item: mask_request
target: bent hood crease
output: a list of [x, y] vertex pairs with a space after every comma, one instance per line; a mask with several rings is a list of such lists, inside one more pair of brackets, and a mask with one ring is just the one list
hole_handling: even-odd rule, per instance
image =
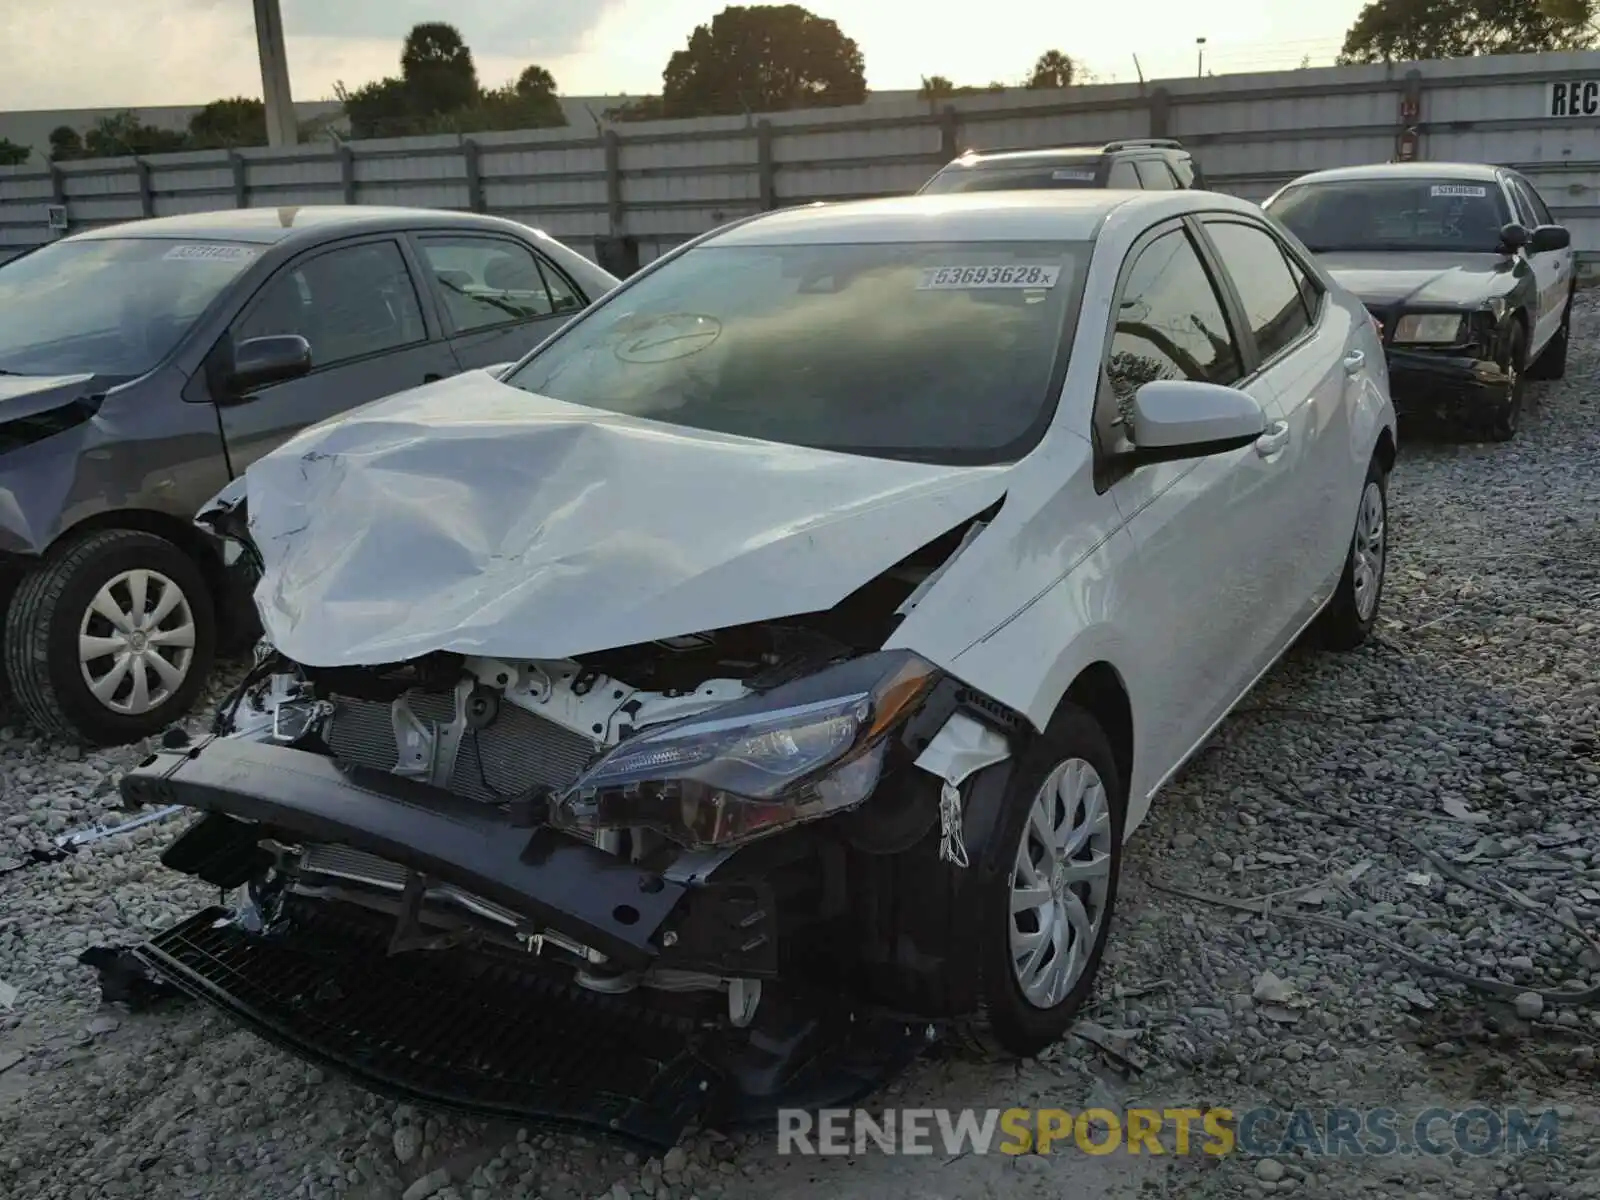
[[390, 664], [437, 650], [509, 658], [560, 658], [677, 635], [827, 609], [906, 555], [989, 506], [1003, 494], [1009, 469], [901, 462], [769, 443], [606, 413], [514, 389], [476, 372], [369, 405], [339, 421], [308, 429], [248, 468], [249, 520], [265, 569], [255, 594], [266, 636], [284, 655], [309, 666]]

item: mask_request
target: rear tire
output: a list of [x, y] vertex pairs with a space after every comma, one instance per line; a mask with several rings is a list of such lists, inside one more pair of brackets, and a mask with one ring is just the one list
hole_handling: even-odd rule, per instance
[[94, 532], [58, 548], [20, 582], [7, 614], [3, 634], [4, 663], [18, 710], [42, 732], [54, 737], [105, 746], [126, 743], [159, 733], [189, 711], [205, 684], [215, 655], [216, 627], [212, 599], [204, 574], [188, 555], [168, 540], [142, 531], [115, 529]]
[[1376, 624], [1380, 608], [1389, 547], [1387, 513], [1387, 474], [1378, 456], [1374, 455], [1365, 478], [1344, 569], [1334, 595], [1319, 619], [1320, 642], [1328, 649], [1339, 651], [1355, 650], [1365, 642]]
[[977, 949], [982, 1010], [965, 1031], [987, 1049], [1021, 1057], [1032, 1056], [1060, 1039], [1092, 990], [1108, 937], [1119, 882], [1126, 809], [1126, 789], [1105, 731], [1086, 711], [1069, 702], [1061, 706], [1043, 735], [1030, 741], [1012, 776], [995, 835], [984, 850], [985, 861], [971, 864], [987, 880], [978, 898], [982, 934]]

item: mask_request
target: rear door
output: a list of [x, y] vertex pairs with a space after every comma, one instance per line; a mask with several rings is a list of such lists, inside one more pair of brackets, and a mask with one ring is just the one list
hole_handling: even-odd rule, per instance
[[525, 243], [509, 236], [463, 232], [414, 235], [419, 256], [430, 278], [454, 356], [464, 371], [520, 359], [587, 304], [589, 299], [547, 259]]
[[[1559, 329], [1575, 271], [1575, 252], [1570, 245], [1566, 249], [1527, 255], [1535, 276], [1539, 299], [1539, 314], [1529, 353], [1530, 360], [1539, 353]], [[1507, 178], [1520, 206], [1528, 213], [1529, 229], [1542, 225], [1556, 224], [1552, 215], [1535, 188], [1525, 178], [1509, 172]]]
[[1277, 500], [1279, 518], [1296, 534], [1284, 541], [1281, 558], [1272, 567], [1276, 584], [1271, 621], [1281, 633], [1273, 654], [1282, 650], [1331, 593], [1343, 568], [1345, 544], [1354, 520], [1356, 472], [1366, 464], [1352, 465], [1352, 408], [1346, 397], [1365, 365], [1354, 319], [1344, 307], [1329, 302], [1321, 287], [1268, 228], [1242, 215], [1206, 215], [1200, 222], [1222, 274], [1231, 285], [1241, 323], [1249, 328], [1258, 355], [1257, 378], [1273, 393], [1287, 427], [1288, 441], [1282, 452], [1282, 487]]
[[[1256, 446], [1194, 459], [1146, 465], [1109, 482], [1109, 489], [1136, 547], [1126, 599], [1128, 627], [1149, 631], [1153, 659], [1169, 665], [1149, 731], [1155, 761], [1176, 762], [1198, 741], [1261, 670], [1280, 639], [1273, 614], [1280, 608], [1281, 550], [1297, 531], [1282, 518], [1287, 465], [1268, 441], [1266, 454]], [[1264, 379], [1252, 373], [1250, 353], [1229, 316], [1223, 294], [1189, 227], [1179, 220], [1155, 226], [1136, 243], [1121, 273], [1096, 409], [1096, 436], [1102, 446], [1116, 445], [1125, 438], [1129, 406], [1140, 385], [1159, 379], [1191, 379], [1242, 388], [1264, 405], [1271, 435], [1283, 432], [1276, 397]]]
[[340, 242], [303, 253], [280, 268], [247, 304], [226, 335], [235, 343], [271, 334], [300, 334], [311, 345], [313, 370], [303, 377], [262, 388], [241, 398], [212, 396], [218, 403], [230, 467], [235, 475], [302, 428], [371, 401], [454, 374], [458, 368], [436, 322], [429, 319], [398, 235], [383, 235]]
[[1135, 160], [1135, 169], [1143, 189], [1155, 191], [1166, 190], [1179, 190], [1180, 185], [1163, 158], [1155, 156]]

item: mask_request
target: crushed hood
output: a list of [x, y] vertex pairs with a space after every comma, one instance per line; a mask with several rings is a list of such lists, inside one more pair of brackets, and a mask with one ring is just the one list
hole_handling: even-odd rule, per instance
[[479, 370], [366, 406], [343, 418], [305, 431], [252, 465], [247, 472], [250, 529], [265, 568], [255, 595], [267, 637], [291, 660], [322, 667], [397, 662], [435, 651], [513, 658], [560, 658], [661, 638], [826, 609], [914, 550], [985, 509], [1003, 494], [1008, 469], [899, 462], [763, 442], [600, 412], [510, 388]]

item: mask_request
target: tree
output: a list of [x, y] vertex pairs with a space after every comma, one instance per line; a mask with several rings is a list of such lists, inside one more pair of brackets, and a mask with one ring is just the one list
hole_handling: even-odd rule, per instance
[[1073, 60], [1061, 51], [1052, 49], [1041, 55], [1036, 61], [1025, 86], [1033, 90], [1057, 89], [1069, 87], [1074, 83], [1077, 68]]
[[1479, 55], [1585, 49], [1596, 45], [1595, 0], [1369, 0], [1347, 33], [1339, 59], [1340, 64], [1404, 61]]
[[85, 150], [82, 137], [77, 130], [67, 125], [61, 125], [52, 130], [49, 136], [51, 161], [65, 161], [84, 157]]
[[957, 90], [956, 85], [948, 78], [941, 75], [923, 76], [918, 94], [920, 99], [935, 100], [954, 95]]
[[266, 145], [268, 141], [265, 107], [261, 100], [241, 97], [212, 101], [189, 120], [189, 144], [192, 149], [211, 149]]
[[145, 124], [129, 109], [95, 121], [84, 138], [84, 157], [140, 156], [185, 150], [187, 139], [184, 133]]
[[867, 93], [862, 54], [856, 42], [844, 35], [835, 21], [817, 16], [797, 4], [730, 6], [694, 30], [685, 49], [673, 53], [664, 71], [662, 100], [665, 117], [693, 117], [861, 104]]
[[404, 80], [392, 76], [360, 86], [351, 92], [342, 82], [336, 84], [334, 90], [350, 123], [352, 137], [358, 139], [406, 136], [417, 132], [417, 115], [412, 102], [412, 95]]
[[402, 76], [417, 112], [424, 114], [450, 113], [467, 107], [479, 100], [480, 92], [476, 70], [471, 53], [454, 26], [436, 22], [416, 24], [407, 36], [401, 55]]
[[541, 66], [535, 64], [527, 67], [521, 72], [514, 86], [514, 90], [518, 95], [531, 98], [544, 97], [555, 97], [557, 93], [557, 84], [552, 74]]
[[655, 95], [647, 95], [631, 100], [625, 100], [622, 104], [605, 110], [602, 115], [607, 120], [621, 122], [656, 121], [666, 119], [662, 97]]
[[15, 143], [5, 138], [0, 138], [0, 166], [13, 166], [25, 164], [32, 155], [32, 147]]

